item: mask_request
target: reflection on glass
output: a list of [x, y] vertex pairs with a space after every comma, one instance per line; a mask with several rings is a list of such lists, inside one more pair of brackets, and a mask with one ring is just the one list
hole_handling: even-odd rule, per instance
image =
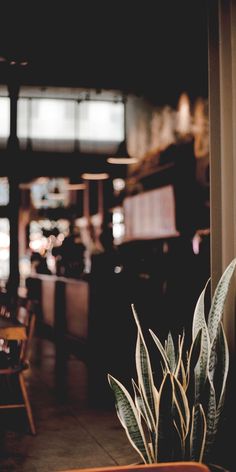
[[76, 102], [73, 100], [51, 99], [30, 99], [32, 100], [21, 98], [23, 99], [19, 99], [19, 107], [18, 105], [19, 114], [17, 132], [19, 138], [46, 139], [60, 140], [62, 139], [75, 140], [75, 110]]
[[7, 177], [0, 177], [0, 206], [4, 206], [8, 204], [9, 202], [9, 183]]
[[122, 242], [124, 238], [125, 233], [124, 216], [124, 212], [122, 207], [117, 207], [113, 209], [112, 216], [112, 227], [114, 242], [114, 244], [118, 244]]
[[6, 218], [0, 218], [0, 282], [2, 283], [6, 282], [7, 279], [9, 275], [9, 249], [10, 245], [9, 230], [9, 220]]
[[10, 130], [10, 99], [7, 97], [0, 97], [0, 138], [6, 138], [9, 136]]
[[121, 103], [107, 102], [91, 101], [85, 101], [80, 103], [79, 110], [78, 138], [81, 140], [110, 141], [121, 142], [124, 138], [124, 105]]
[[[124, 107], [123, 103], [119, 103], [95, 100], [83, 101], [78, 106], [78, 102], [73, 99], [57, 99], [35, 98], [19, 98], [18, 104], [17, 134], [20, 140], [30, 138], [35, 145], [35, 140], [41, 141], [50, 141], [73, 143], [76, 139], [90, 142], [121, 142], [124, 138]], [[1, 135], [1, 126], [0, 128], [0, 137]], [[4, 103], [5, 108], [7, 103]]]

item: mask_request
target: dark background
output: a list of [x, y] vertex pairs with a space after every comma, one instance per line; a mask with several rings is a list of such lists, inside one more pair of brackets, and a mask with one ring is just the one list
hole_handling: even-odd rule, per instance
[[[93, 88], [121, 89], [127, 93], [133, 93], [143, 96], [158, 105], [167, 104], [175, 105], [181, 92], [186, 91], [192, 100], [198, 96], [207, 97], [207, 21], [206, 2], [202, 0], [160, 0], [153, 2], [72, 2], [49, 5], [45, 3], [11, 5], [6, 13], [2, 8], [0, 42], [0, 54], [7, 62], [0, 62], [0, 83], [6, 83], [17, 72], [20, 83], [47, 86], [51, 85]], [[17, 66], [8, 66], [12, 60], [17, 61]], [[28, 61], [28, 66], [19, 66], [20, 62]]]

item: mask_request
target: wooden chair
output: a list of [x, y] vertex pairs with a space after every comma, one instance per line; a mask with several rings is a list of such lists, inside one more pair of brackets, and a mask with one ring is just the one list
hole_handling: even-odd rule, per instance
[[[14, 338], [8, 337], [9, 353], [6, 357], [8, 357], [8, 362], [0, 366], [0, 380], [6, 379], [5, 385], [5, 398], [2, 399], [2, 390], [0, 387], [0, 409], [22, 408], [26, 409], [27, 416], [29, 423], [31, 433], [35, 435], [36, 431], [30, 403], [24, 377], [24, 372], [29, 366], [29, 354], [32, 338], [34, 333], [36, 318], [35, 314], [24, 307], [20, 307], [18, 310], [17, 317], [18, 321], [25, 325], [26, 329], [26, 339], [14, 340]], [[16, 403], [16, 390], [19, 390], [19, 393], [22, 397], [22, 401]]]
[[60, 472], [210, 472], [210, 469], [205, 465], [201, 463], [193, 462], [187, 462], [184, 461], [180, 462], [175, 462], [139, 465], [117, 466], [106, 467], [73, 469]]

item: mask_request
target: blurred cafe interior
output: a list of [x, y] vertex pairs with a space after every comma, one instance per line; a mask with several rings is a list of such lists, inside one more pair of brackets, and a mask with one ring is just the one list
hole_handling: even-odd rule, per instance
[[[118, 11], [105, 17], [96, 5], [93, 16], [83, 6], [78, 25], [70, 12], [71, 29], [65, 12], [66, 34], [61, 35], [59, 26], [49, 25], [37, 44], [33, 42], [42, 25], [35, 24], [26, 42], [19, 36], [19, 42], [2, 44], [0, 51], [0, 301], [1, 318], [18, 322], [27, 310], [36, 316], [30, 351], [31, 357], [26, 379], [29, 405], [22, 409], [9, 408], [8, 390], [0, 388], [2, 446], [0, 456], [5, 470], [48, 470], [45, 464], [57, 459], [58, 449], [63, 448], [60, 459], [62, 468], [135, 462], [115, 419], [114, 398], [107, 381], [107, 372], [127, 383], [135, 374], [134, 358], [136, 331], [131, 309], [134, 303], [145, 333], [150, 328], [164, 341], [170, 330], [175, 338], [184, 330], [186, 343], [191, 339], [192, 318], [197, 299], [212, 273], [212, 251], [216, 253], [217, 242], [212, 233], [217, 210], [211, 208], [211, 192], [216, 193], [216, 185], [210, 190], [211, 170], [216, 183], [216, 169], [210, 169], [210, 121], [209, 78], [209, 28], [206, 1], [194, 2], [163, 2], [158, 15], [136, 6], [137, 11]], [[119, 439], [124, 455], [115, 459], [111, 453], [88, 460], [88, 450], [81, 458], [78, 450], [70, 450], [69, 441], [83, 426], [90, 439], [98, 434], [94, 424], [102, 424], [112, 443]], [[0, 340], [0, 370], [10, 356], [9, 342]], [[45, 453], [46, 443], [53, 434], [54, 452]], [[65, 452], [58, 433], [64, 430]], [[210, 26], [210, 41], [214, 39], [214, 28]], [[216, 11], [210, 12], [216, 24]], [[35, 446], [34, 455], [28, 452]], [[12, 458], [14, 448], [18, 453]]]

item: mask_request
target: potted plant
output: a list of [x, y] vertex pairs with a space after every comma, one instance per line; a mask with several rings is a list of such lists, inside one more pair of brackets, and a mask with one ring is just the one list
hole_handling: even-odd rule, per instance
[[229, 367], [229, 355], [227, 342], [222, 322], [223, 311], [228, 290], [236, 263], [235, 258], [225, 270], [215, 290], [208, 315], [206, 316], [204, 303], [206, 288], [201, 293], [195, 308], [192, 325], [192, 340], [189, 350], [185, 348], [184, 334], [179, 335], [176, 345], [171, 333], [163, 345], [154, 332], [149, 330], [160, 356], [161, 362], [161, 378], [156, 379], [156, 370], [152, 363], [136, 311], [132, 304], [133, 315], [137, 328], [137, 338], [135, 358], [137, 374], [137, 381], [132, 380], [133, 390], [133, 397], [119, 380], [108, 374], [108, 381], [115, 395], [117, 415], [126, 433], [131, 444], [140, 456], [142, 463], [154, 463], [172, 461], [192, 461], [208, 463], [210, 459], [210, 455], [216, 436], [224, 402], [227, 378]]

